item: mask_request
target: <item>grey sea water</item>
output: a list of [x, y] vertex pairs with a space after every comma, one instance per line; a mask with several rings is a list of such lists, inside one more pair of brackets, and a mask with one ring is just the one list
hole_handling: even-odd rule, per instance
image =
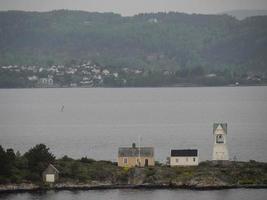
[[151, 200], [195, 200], [193, 199], [202, 200], [253, 200], [262, 200], [266, 199], [267, 193], [267, 189], [241, 189], [209, 191], [180, 190], [130, 190], [123, 189], [119, 190], [102, 190], [80, 191], [52, 191], [37, 193], [39, 192], [31, 193], [24, 193], [10, 194], [0, 195], [0, 199], [7, 200], [71, 200], [134, 200], [138, 199]]
[[231, 159], [234, 155], [239, 160], [250, 160], [267, 161], [267, 87], [203, 87], [199, 88], [121, 88], [115, 89], [107, 88], [85, 89], [0, 89], [0, 145], [6, 148], [11, 147], [22, 152], [26, 151], [37, 143], [45, 143], [57, 157], [67, 155], [77, 158], [83, 156], [99, 159], [116, 160], [118, 146], [127, 146], [138, 140], [139, 135], [142, 139], [141, 144], [155, 147], [155, 159], [164, 162], [169, 153], [171, 148], [195, 148], [199, 149], [201, 161], [211, 159], [212, 149], [212, 123], [217, 122], [228, 122], [228, 145]]

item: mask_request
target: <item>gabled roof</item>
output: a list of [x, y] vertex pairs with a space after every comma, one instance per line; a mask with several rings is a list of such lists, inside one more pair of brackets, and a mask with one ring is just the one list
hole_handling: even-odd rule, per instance
[[[137, 147], [120, 147], [118, 152], [118, 156], [121, 157], [138, 157], [139, 155], [139, 148]], [[154, 155], [154, 148], [152, 147], [141, 147], [140, 150], [140, 156], [143, 157], [153, 157]]]
[[171, 150], [171, 156], [174, 157], [194, 157], [198, 156], [198, 150], [196, 149], [183, 149], [179, 150]]
[[59, 173], [59, 171], [51, 164], [50, 163], [43, 173]]
[[219, 126], [221, 126], [223, 130], [225, 133], [226, 135], [227, 133], [227, 123], [214, 123], [213, 126], [213, 135], [218, 127]]

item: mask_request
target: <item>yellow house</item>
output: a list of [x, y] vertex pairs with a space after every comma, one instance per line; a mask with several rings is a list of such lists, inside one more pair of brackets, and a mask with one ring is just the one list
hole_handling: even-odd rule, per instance
[[154, 154], [154, 148], [152, 147], [136, 147], [135, 142], [134, 144], [133, 142], [132, 147], [120, 147], [118, 153], [118, 166], [121, 167], [133, 167], [137, 166], [142, 167], [149, 166], [153, 166], [155, 165]]

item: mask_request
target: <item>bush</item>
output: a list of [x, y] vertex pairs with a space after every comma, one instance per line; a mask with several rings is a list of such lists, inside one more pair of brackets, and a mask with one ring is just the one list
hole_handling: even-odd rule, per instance
[[155, 166], [162, 166], [163, 164], [158, 161], [155, 161]]
[[60, 159], [63, 161], [72, 161], [74, 160], [66, 155], [65, 155]]
[[85, 182], [85, 181], [90, 179], [89, 174], [88, 176], [88, 171], [86, 167], [86, 166], [79, 162], [74, 162], [71, 167], [71, 171], [72, 177], [78, 179], [80, 181]]
[[248, 161], [252, 164], [256, 164], [257, 162], [254, 160], [250, 160]]
[[248, 179], [243, 179], [239, 181], [239, 184], [242, 185], [250, 185], [255, 184], [255, 180], [251, 179], [250, 179], [246, 178]]
[[262, 184], [267, 184], [267, 178], [262, 181], [264, 183]]
[[145, 168], [145, 173], [146, 177], [154, 176], [156, 172], [157, 171], [153, 168], [147, 168], [146, 170]]
[[117, 174], [117, 178], [116, 182], [124, 183], [128, 183], [129, 174], [127, 172], [129, 171], [122, 171]]
[[191, 171], [185, 171], [187, 172], [183, 172], [183, 176], [186, 176], [184, 177], [189, 178], [193, 176], [193, 172]]
[[28, 180], [35, 182], [39, 182], [41, 179], [41, 177], [38, 173], [32, 172], [28, 174], [28, 176], [27, 174], [25, 178]]
[[86, 157], [82, 157], [80, 161], [83, 163], [90, 163], [97, 162], [93, 159], [90, 159]]

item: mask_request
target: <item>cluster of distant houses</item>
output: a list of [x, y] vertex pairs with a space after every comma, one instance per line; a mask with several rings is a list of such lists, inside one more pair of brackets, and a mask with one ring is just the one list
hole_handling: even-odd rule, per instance
[[[155, 166], [154, 147], [145, 147], [137, 146], [134, 142], [131, 147], [119, 147], [118, 152], [117, 162], [119, 167], [151, 167]], [[213, 133], [214, 141], [213, 150], [213, 154], [212, 161], [228, 161], [229, 159], [228, 151], [226, 143], [227, 127], [227, 123], [215, 123], [213, 126]], [[171, 167], [184, 166], [182, 167], [191, 166], [198, 166], [199, 162], [199, 156], [198, 149], [171, 149], [169, 159], [167, 164]], [[50, 164], [47, 169], [43, 173], [43, 180], [46, 182], [55, 182], [58, 178], [59, 172], [54, 166]]]
[[[4, 72], [19, 73], [26, 75], [25, 79], [35, 87], [88, 87], [92, 87], [97, 86], [103, 84], [105, 78], [111, 78], [115, 80], [121, 78], [123, 83], [128, 81], [122, 77], [128, 75], [142, 75], [144, 72], [144, 70], [139, 68], [121, 68], [121, 69], [102, 67], [104, 66], [99, 66], [88, 61], [88, 62], [67, 67], [63, 65], [54, 65], [46, 67], [38, 66], [21, 66], [15, 65], [1, 66], [0, 70]], [[64, 83], [61, 82], [67, 77], [72, 77], [71, 79]]]

